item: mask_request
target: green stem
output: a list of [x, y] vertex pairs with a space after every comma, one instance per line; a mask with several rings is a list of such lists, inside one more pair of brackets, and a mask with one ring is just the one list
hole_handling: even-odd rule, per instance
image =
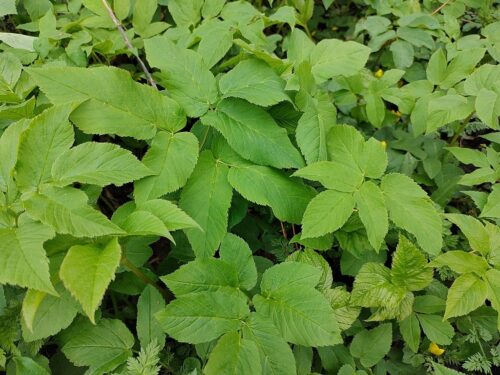
[[122, 255], [121, 264], [131, 272], [139, 279], [145, 283], [150, 285], [157, 289], [162, 295], [167, 302], [173, 299], [173, 297], [169, 291], [165, 289], [160, 286], [140, 269], [133, 264], [126, 256]]
[[472, 113], [465, 119], [464, 120], [457, 131], [454, 135], [450, 142], [450, 146], [455, 146], [461, 134], [462, 133], [469, 122], [473, 115], [473, 113]]

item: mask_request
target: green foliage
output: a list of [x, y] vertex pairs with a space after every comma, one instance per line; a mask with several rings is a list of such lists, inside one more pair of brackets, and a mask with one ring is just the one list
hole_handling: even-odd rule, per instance
[[1, 0], [0, 15], [0, 373], [23, 374], [201, 375], [432, 374], [497, 373], [500, 367], [500, 145], [500, 17], [498, 0], [413, 1], [329, 0]]

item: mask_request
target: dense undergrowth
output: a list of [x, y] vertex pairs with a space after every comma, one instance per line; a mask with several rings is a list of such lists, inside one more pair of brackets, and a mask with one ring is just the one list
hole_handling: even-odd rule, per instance
[[280, 375], [337, 374], [342, 375], [493, 374], [500, 369], [499, 319], [500, 301], [500, 127], [500, 3], [496, 0], [279, 0], [242, 1], [204, 0], [0, 0], [0, 370], [10, 375], [85, 374]]

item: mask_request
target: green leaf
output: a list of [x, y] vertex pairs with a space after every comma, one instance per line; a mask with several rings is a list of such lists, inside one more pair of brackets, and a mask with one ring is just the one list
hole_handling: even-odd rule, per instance
[[492, 192], [488, 196], [486, 203], [483, 208], [481, 212], [481, 217], [485, 217], [500, 218], [500, 184], [495, 184], [492, 188]]
[[453, 147], [448, 147], [445, 149], [452, 153], [454, 157], [462, 163], [467, 164], [471, 164], [477, 167], [489, 168], [490, 164], [487, 157], [484, 153], [480, 151], [467, 148]]
[[472, 249], [486, 256], [490, 253], [490, 236], [480, 221], [470, 216], [459, 214], [447, 214], [446, 218], [453, 223], [458, 226], [463, 233], [466, 237]]
[[339, 76], [351, 76], [359, 72], [365, 65], [371, 52], [370, 48], [358, 43], [351, 41], [347, 42], [335, 39], [324, 39], [317, 44], [312, 51], [310, 58], [313, 74], [317, 82], [321, 83], [331, 78]]
[[398, 246], [393, 256], [392, 262], [391, 277], [393, 284], [404, 287], [407, 291], [417, 291], [425, 288], [432, 282], [433, 276], [433, 270], [427, 267], [427, 261], [422, 252], [405, 237], [400, 234]]
[[219, 82], [219, 87], [223, 97], [233, 97], [240, 98], [257, 105], [265, 107], [271, 106], [283, 101], [290, 101], [290, 98], [284, 93], [285, 82], [271, 67], [261, 60], [255, 59], [248, 59], [241, 62], [229, 72], [222, 76]]
[[192, 293], [222, 290], [229, 288], [238, 288], [238, 277], [237, 272], [234, 266], [219, 259], [206, 258], [206, 259], [201, 258], [190, 262], [182, 266], [172, 273], [161, 278], [172, 292], [178, 297]]
[[491, 128], [495, 129], [499, 129], [499, 123], [498, 118], [500, 115], [500, 97], [498, 93], [494, 91], [482, 88], [479, 92], [476, 99], [475, 106], [476, 112], [479, 119], [485, 123]]
[[218, 94], [215, 78], [203, 61], [202, 56], [193, 50], [187, 49], [175, 44], [165, 36], [155, 37], [144, 42], [147, 58], [151, 66], [161, 69], [160, 81], [168, 90], [173, 99], [177, 101], [184, 109], [187, 115], [191, 117], [199, 117], [206, 113], [210, 106], [216, 102]]
[[28, 68], [27, 71], [54, 104], [81, 103], [71, 115], [71, 119], [78, 128], [87, 134], [112, 134], [139, 139], [151, 139], [155, 134], [157, 129], [165, 129], [169, 131], [177, 131], [184, 127], [186, 119], [182, 110], [176, 102], [150, 87], [134, 82], [127, 71], [109, 67], [78, 68], [74, 67], [45, 67], [43, 68]]
[[341, 192], [351, 193], [357, 190], [361, 185], [363, 181], [363, 175], [360, 169], [356, 167], [352, 168], [348, 165], [334, 161], [320, 161], [311, 164], [295, 172], [293, 176], [301, 177], [306, 179], [320, 182], [324, 186], [328, 189], [332, 189]]
[[263, 374], [284, 375], [296, 375], [296, 366], [292, 351], [284, 339], [280, 336], [279, 332], [272, 322], [259, 314], [253, 313], [243, 327], [243, 337], [251, 340], [256, 343], [260, 355]]
[[260, 358], [256, 343], [254, 341], [242, 338], [238, 332], [229, 332], [220, 338], [211, 353], [206, 366], [203, 372], [208, 375], [236, 375], [253, 374], [258, 375], [262, 374], [262, 368], [260, 362]]
[[177, 190], [184, 185], [191, 174], [196, 164], [198, 156], [198, 139], [191, 133], [183, 132], [175, 134], [164, 132], [159, 132], [153, 140], [151, 146], [146, 153], [142, 161], [144, 165], [154, 172], [155, 175], [146, 177], [134, 183], [134, 196], [138, 202], [144, 201], [156, 198]]
[[44, 292], [54, 295], [58, 295], [50, 281], [49, 266], [49, 262], [42, 244], [54, 236], [53, 230], [46, 226], [40, 223], [27, 221], [21, 224], [16, 228], [0, 228], [0, 264], [3, 265], [0, 271], [0, 284], [6, 284], [17, 285]]
[[465, 375], [464, 373], [451, 369], [448, 368], [441, 364], [433, 362], [434, 374], [437, 375]]
[[141, 1], [135, 2], [135, 6], [133, 12], [133, 19], [132, 23], [136, 31], [140, 34], [149, 26], [152, 20], [157, 8], [158, 4], [158, 0], [143, 0]]
[[449, 251], [439, 256], [432, 261], [429, 265], [433, 267], [440, 267], [447, 266], [459, 274], [473, 272], [480, 274], [484, 272], [489, 268], [488, 263], [484, 259], [479, 256], [460, 250], [454, 251]]
[[464, 119], [472, 113], [474, 109], [472, 101], [463, 96], [454, 94], [448, 94], [446, 95], [434, 98], [428, 102], [428, 111], [426, 120], [427, 124], [426, 131], [427, 134], [433, 132], [443, 126], [455, 121]]
[[355, 201], [353, 195], [349, 193], [345, 193], [333, 190], [328, 190], [322, 192], [312, 199], [306, 209], [302, 222], [302, 238], [318, 237], [335, 231], [342, 227], [352, 214], [355, 205]]
[[0, 17], [3, 17], [10, 14], [17, 14], [16, 4], [16, 0], [4, 0], [0, 6]]
[[150, 285], [147, 285], [142, 292], [137, 303], [137, 335], [140, 341], [141, 347], [145, 347], [152, 342], [156, 341], [160, 347], [163, 347], [165, 340], [165, 335], [161, 329], [161, 327], [155, 317], [155, 314], [165, 308], [165, 303], [163, 298], [157, 289]]
[[295, 149], [287, 135], [286, 130], [278, 126], [272, 117], [261, 108], [240, 99], [227, 98], [221, 101], [218, 105], [216, 111], [212, 111], [203, 116], [201, 120], [205, 124], [213, 127], [222, 134], [232, 148], [243, 157], [256, 163], [281, 168], [298, 168], [304, 164], [300, 153]]
[[388, 231], [388, 216], [387, 209], [385, 205], [384, 197], [379, 187], [370, 181], [365, 181], [359, 190], [354, 193], [354, 197], [359, 216], [364, 226], [365, 226], [370, 243], [377, 252], [379, 251], [381, 246]]
[[134, 337], [122, 321], [118, 320], [104, 319], [94, 326], [87, 323], [82, 323], [86, 326], [79, 330], [78, 335], [73, 335], [63, 346], [61, 350], [71, 362], [77, 366], [89, 366], [92, 373], [108, 373], [127, 360], [132, 354], [131, 350], [134, 344]]
[[121, 228], [126, 231], [129, 235], [136, 236], [148, 236], [148, 235], [165, 237], [169, 239], [173, 242], [175, 242], [168, 229], [161, 219], [149, 211], [139, 210], [134, 211], [124, 221], [120, 223]]
[[250, 313], [245, 298], [239, 294], [231, 293], [223, 291], [207, 292], [195, 293], [184, 295], [168, 304], [165, 309], [156, 314], [156, 318], [158, 319], [163, 330], [176, 340], [182, 342], [187, 342], [193, 344], [208, 342], [217, 338], [225, 333], [238, 330], [241, 326], [242, 320]]
[[337, 125], [332, 128], [327, 137], [327, 145], [329, 160], [342, 164], [354, 171], [358, 170], [363, 164], [363, 156], [364, 138], [361, 133], [352, 126], [346, 125]]
[[200, 229], [199, 225], [181, 209], [171, 202], [163, 199], [155, 199], [138, 204], [140, 210], [147, 211], [159, 218], [170, 232], [171, 231], [187, 228], [196, 228]]
[[332, 127], [336, 124], [337, 111], [331, 100], [327, 95], [316, 99], [306, 107], [298, 122], [296, 129], [296, 140], [298, 145], [308, 164], [314, 163], [314, 162], [327, 160], [327, 135]]
[[142, 178], [153, 173], [141, 163], [135, 157], [131, 152], [113, 144], [108, 143], [86, 142], [75, 147], [60, 154], [52, 166], [52, 176], [57, 184], [67, 185], [77, 182], [105, 186], [112, 184], [118, 186]]
[[0, 164], [0, 190], [6, 192], [8, 196], [17, 194], [17, 189], [13, 180], [14, 176], [13, 172], [17, 162], [20, 139], [23, 132], [30, 124], [29, 120], [21, 120], [12, 124], [6, 128], [0, 137], [0, 160], [3, 160]]
[[465, 315], [482, 305], [487, 296], [487, 288], [485, 282], [472, 273], [468, 273], [459, 276], [453, 283], [448, 292], [444, 317], [445, 319]]
[[[233, 36], [234, 30], [230, 22], [226, 21], [222, 21], [218, 18], [214, 18], [209, 20], [204, 16], [205, 20], [199, 27], [194, 30], [194, 35], [201, 39], [198, 45], [197, 52], [202, 56], [203, 60], [208, 68], [212, 68], [217, 63], [224, 57], [233, 45]], [[213, 0], [215, 1], [205, 2], [204, 9], [210, 12], [216, 12], [221, 11], [216, 9], [217, 5], [217, 1], [224, 4], [225, 0]], [[213, 7], [213, 9], [208, 8]]]
[[391, 348], [392, 338], [392, 326], [389, 322], [378, 326], [370, 330], [363, 330], [355, 335], [350, 346], [350, 354], [356, 358], [359, 358], [362, 365], [366, 367], [372, 367], [384, 358]]
[[292, 261], [288, 261], [276, 265], [266, 270], [262, 277], [260, 288], [263, 295], [272, 295], [284, 288], [305, 287], [315, 288], [319, 281], [321, 276], [321, 270], [311, 265], [304, 263]]
[[[496, 269], [490, 269], [485, 273], [485, 277], [482, 279], [485, 281], [487, 288], [487, 297], [491, 302], [494, 309], [498, 312], [500, 311], [500, 271]], [[500, 319], [499, 324], [500, 326]]]
[[403, 338], [405, 342], [411, 350], [417, 354], [420, 343], [420, 334], [421, 332], [419, 322], [416, 316], [417, 315], [413, 313], [399, 323], [400, 331]]
[[228, 167], [214, 159], [210, 151], [206, 151], [201, 153], [196, 167], [181, 194], [180, 207], [198, 223], [203, 230], [195, 229], [187, 229], [186, 234], [197, 256], [207, 257], [213, 255], [223, 238], [227, 230], [228, 216], [228, 211], [231, 203], [232, 193], [232, 189], [227, 180]]
[[390, 44], [390, 50], [392, 54], [395, 66], [400, 69], [404, 69], [409, 67], [413, 64], [414, 58], [414, 50], [413, 46], [409, 43], [403, 40], [397, 40]]
[[383, 143], [379, 141], [374, 138], [370, 138], [364, 143], [363, 150], [360, 160], [360, 167], [364, 172], [364, 176], [375, 179], [381, 178], [386, 170], [388, 163], [388, 158]]
[[421, 314], [417, 314], [420, 324], [424, 333], [430, 341], [440, 345], [448, 345], [452, 343], [452, 339], [454, 335], [454, 330], [452, 325], [448, 322], [443, 320], [441, 316], [435, 315]]
[[270, 294], [263, 296], [257, 295], [252, 299], [258, 314], [261, 314], [272, 320], [284, 338], [289, 342], [300, 345], [313, 347], [339, 344], [341, 340], [334, 313], [330, 305], [324, 296], [318, 291], [308, 286], [296, 285], [273, 290]]
[[42, 375], [50, 375], [49, 371], [38, 363], [34, 360], [30, 358], [26, 357], [14, 357], [13, 360], [15, 364], [15, 368], [16, 374]]
[[311, 188], [294, 179], [289, 178], [284, 172], [269, 167], [254, 165], [233, 166], [229, 171], [228, 179], [233, 188], [241, 194], [246, 199], [252, 202], [271, 207], [275, 216], [282, 221], [298, 224], [300, 223], [306, 208], [311, 199], [315, 196], [315, 191]]
[[16, 166], [16, 179], [18, 186], [26, 190], [37, 187], [42, 183], [49, 180], [52, 165], [59, 155], [69, 149], [74, 141], [74, 133], [68, 118], [74, 106], [72, 105], [62, 105], [53, 107], [43, 112], [38, 116], [32, 119], [28, 127], [21, 135], [18, 151], [18, 158]]
[[313, 250], [307, 248], [302, 251], [296, 251], [286, 258], [286, 262], [290, 262], [290, 261], [302, 263], [310, 265], [314, 267], [321, 272], [320, 278], [316, 286], [319, 290], [325, 291], [331, 288], [333, 281], [333, 277], [331, 268], [329, 264], [324, 257]]
[[220, 258], [225, 262], [233, 266], [237, 270], [238, 285], [246, 290], [250, 290], [257, 284], [257, 271], [251, 250], [246, 242], [242, 239], [234, 234], [229, 233], [224, 237], [219, 250]]
[[109, 284], [115, 277], [115, 272], [119, 265], [121, 257], [121, 249], [117, 238], [115, 238], [104, 245], [76, 245], [71, 247], [62, 262], [59, 274], [65, 286], [80, 303], [84, 311], [91, 321], [94, 322], [94, 315], [101, 302], [105, 292]]
[[55, 296], [36, 290], [28, 290], [23, 300], [22, 309], [22, 326], [23, 338], [28, 342], [43, 339], [56, 334], [70, 325], [78, 312], [78, 305], [71, 297], [69, 292], [59, 283], [55, 286], [59, 296]]
[[442, 246], [442, 221], [432, 202], [424, 191], [410, 178], [401, 174], [393, 173], [384, 176], [382, 180], [381, 186], [389, 213], [389, 217], [396, 225], [413, 234], [424, 251], [435, 256], [439, 252]]
[[28, 214], [35, 219], [39, 220], [45, 224], [52, 226], [59, 233], [66, 234], [70, 234], [76, 237], [96, 237], [101, 236], [123, 234], [123, 230], [112, 223], [100, 212], [87, 205], [87, 197], [83, 191], [69, 187], [59, 188], [46, 185], [40, 189], [40, 193], [34, 193], [25, 197], [23, 204]]
[[203, 3], [202, 1], [192, 0], [169, 0], [168, 3], [168, 9], [174, 20], [177, 26], [185, 26], [196, 25], [200, 20], [200, 14]]
[[428, 80], [435, 85], [437, 85], [444, 80], [446, 74], [447, 62], [443, 49], [440, 48], [433, 53], [427, 65], [426, 72]]

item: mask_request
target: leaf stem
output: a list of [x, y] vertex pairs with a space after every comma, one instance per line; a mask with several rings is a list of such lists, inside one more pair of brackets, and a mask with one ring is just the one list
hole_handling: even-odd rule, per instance
[[157, 289], [162, 295], [167, 302], [173, 299], [173, 297], [169, 291], [165, 289], [160, 286], [140, 269], [133, 264], [125, 255], [122, 255], [121, 264], [135, 275], [139, 279], [145, 283], [151, 285]]
[[431, 13], [431, 17], [432, 16], [436, 14], [442, 9], [449, 3], [451, 2], [451, 0], [447, 0], [443, 3]]
[[471, 114], [464, 119], [456, 133], [454, 135], [450, 142], [450, 146], [452, 146], [456, 145], [456, 143], [461, 134], [462, 133], [472, 117], [474, 113], [473, 111]]
[[143, 60], [140, 57], [132, 45], [130, 40], [127, 35], [125, 29], [119, 20], [114, 13], [107, 0], [101, 0], [108, 13], [110, 17], [120, 33], [125, 44], [130, 51], [136, 58], [150, 85], [156, 89], [158, 89], [157, 85]]

